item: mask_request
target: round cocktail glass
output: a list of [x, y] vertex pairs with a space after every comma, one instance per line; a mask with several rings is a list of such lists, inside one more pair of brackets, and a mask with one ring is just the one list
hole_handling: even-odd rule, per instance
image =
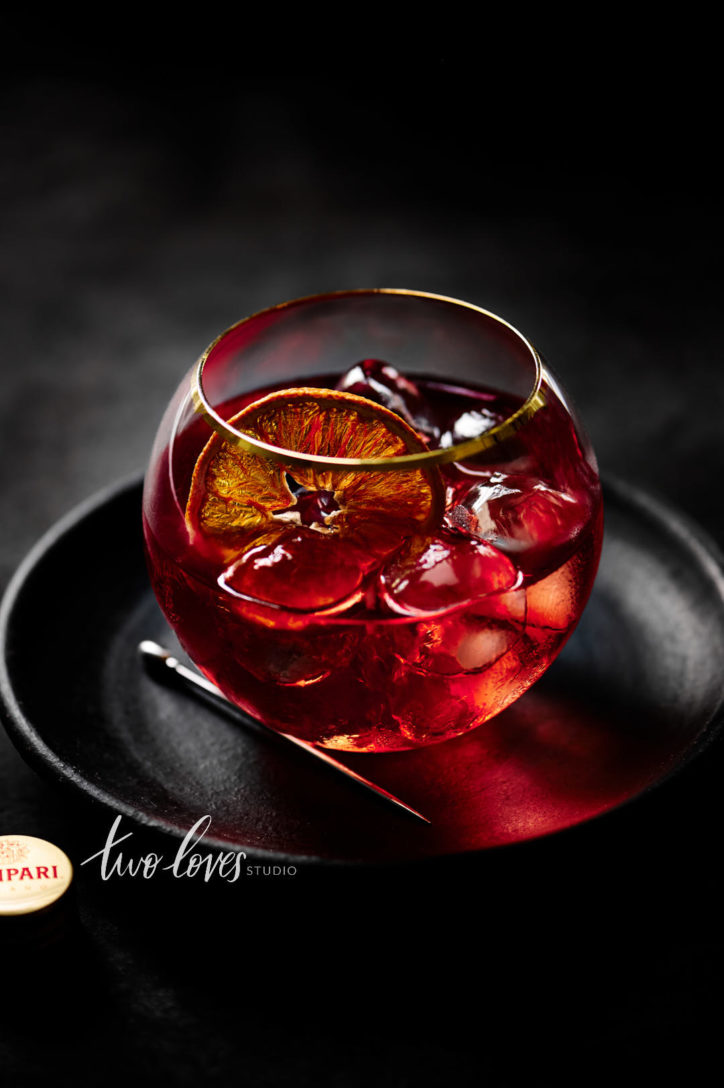
[[234, 325], [214, 341], [182, 381], [160, 425], [145, 482], [143, 512], [148, 569], [161, 608], [193, 662], [237, 705], [272, 728], [326, 747], [354, 751], [383, 752], [434, 744], [479, 726], [519, 697], [551, 664], [579, 620], [598, 566], [602, 533], [601, 492], [594, 454], [561, 386], [529, 341], [508, 323], [478, 307], [453, 299], [412, 291], [362, 290], [303, 298], [262, 311]]

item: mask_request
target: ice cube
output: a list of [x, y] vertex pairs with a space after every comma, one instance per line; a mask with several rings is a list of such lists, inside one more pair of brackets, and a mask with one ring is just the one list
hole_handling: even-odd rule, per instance
[[522, 636], [522, 627], [476, 615], [465, 609], [456, 611], [444, 617], [437, 623], [430, 623], [424, 636], [419, 642], [416, 654], [409, 657], [410, 663], [427, 672], [445, 675], [482, 671], [490, 667], [519, 642]]
[[567, 630], [576, 620], [581, 608], [582, 591], [581, 590], [580, 564], [574, 555], [562, 567], [527, 587], [527, 614], [526, 621], [529, 628], [546, 630], [551, 629], [561, 631]]
[[522, 692], [525, 685], [520, 678], [521, 663], [515, 649], [508, 649], [482, 669], [453, 672], [431, 671], [411, 663], [401, 663], [393, 684], [388, 687], [388, 700], [391, 712], [397, 721], [402, 735], [415, 744], [425, 744], [457, 735], [481, 723], [500, 711]]
[[518, 572], [509, 559], [487, 542], [459, 534], [444, 532], [434, 538], [413, 540], [384, 567], [379, 576], [378, 587], [380, 598], [391, 610], [405, 614], [412, 614], [438, 611], [490, 594], [497, 594], [510, 589], [518, 580]]
[[441, 447], [447, 448], [480, 436], [500, 422], [500, 414], [482, 406], [477, 408], [465, 410], [456, 418], [448, 429], [444, 431], [440, 437], [439, 443]]
[[304, 525], [281, 534], [272, 541], [250, 548], [219, 577], [219, 586], [234, 595], [300, 611], [310, 612], [351, 607], [362, 595], [361, 584], [367, 561], [351, 542], [340, 540], [336, 534], [324, 534]]
[[400, 416], [421, 435], [431, 441], [438, 442], [439, 430], [434, 420], [432, 410], [414, 382], [405, 377], [391, 365], [379, 360], [366, 359], [349, 369], [337, 383], [337, 389], [364, 397], [379, 404]]
[[589, 509], [580, 500], [569, 493], [556, 490], [534, 477], [493, 472], [472, 486], [464, 497], [447, 512], [446, 521], [449, 527], [489, 542], [502, 551], [515, 557], [517, 563], [524, 566], [541, 559], [544, 553], [554, 555], [573, 540], [584, 526]]
[[285, 628], [274, 610], [258, 604], [243, 601], [237, 603], [226, 624], [227, 637], [226, 652], [223, 668], [228, 670], [232, 688], [238, 684], [239, 669], [244, 670], [263, 684], [272, 683], [286, 687], [303, 687], [307, 689], [326, 680], [348, 666], [360, 641], [360, 633], [350, 625], [342, 629], [321, 628], [317, 625]]

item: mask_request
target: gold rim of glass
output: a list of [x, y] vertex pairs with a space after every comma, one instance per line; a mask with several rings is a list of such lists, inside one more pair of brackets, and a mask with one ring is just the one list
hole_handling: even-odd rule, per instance
[[[497, 315], [473, 304], [451, 297], [426, 292], [391, 288], [361, 288], [316, 294], [286, 301], [247, 316], [224, 330], [202, 353], [192, 372], [191, 393], [194, 409], [226, 441], [248, 452], [254, 452], [268, 459], [287, 464], [312, 467], [322, 470], [336, 469], [355, 470], [396, 471], [420, 468], [466, 459], [507, 440], [520, 430], [545, 403], [542, 387], [544, 372], [543, 360], [528, 339], [515, 327]], [[302, 303], [349, 297], [357, 295], [401, 295], [453, 304], [478, 313], [497, 322], [513, 333], [528, 349], [535, 367], [535, 379], [530, 393], [521, 406], [507, 418], [480, 435], [449, 447], [381, 458], [341, 458], [307, 454], [271, 445], [251, 435], [238, 431], [220, 416], [208, 401], [203, 388], [204, 367], [212, 351], [228, 334], [258, 317]]]

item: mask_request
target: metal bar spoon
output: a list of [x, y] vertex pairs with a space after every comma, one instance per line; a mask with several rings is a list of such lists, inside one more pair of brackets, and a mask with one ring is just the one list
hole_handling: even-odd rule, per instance
[[[282, 738], [300, 748], [343, 774], [348, 778], [424, 822], [430, 824], [431, 820], [386, 790], [360, 775], [322, 750], [296, 737], [273, 730], [255, 719], [256, 723], [274, 735]], [[218, 699], [228, 708], [236, 709], [216, 685], [201, 675], [186, 667], [165, 648], [152, 640], [143, 640], [138, 647], [140, 653], [146, 661], [160, 664], [168, 668], [174, 676]]]

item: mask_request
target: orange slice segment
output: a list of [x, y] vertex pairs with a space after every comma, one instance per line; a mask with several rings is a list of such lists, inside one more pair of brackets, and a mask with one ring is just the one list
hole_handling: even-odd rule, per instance
[[[442, 483], [436, 467], [386, 472], [287, 466], [235, 445], [215, 433], [201, 452], [194, 469], [186, 511], [186, 522], [191, 542], [204, 553], [222, 561], [238, 560], [254, 547], [256, 556], [283, 540], [292, 545], [302, 577], [306, 551], [318, 558], [320, 540], [311, 541], [309, 534], [321, 534], [338, 545], [324, 549], [332, 564], [358, 564], [361, 576], [407, 538], [425, 531], [441, 519], [444, 504]], [[316, 388], [298, 388], [275, 392], [253, 403], [228, 421], [237, 430], [281, 449], [322, 457], [381, 458], [425, 451], [424, 443], [406, 422], [388, 410], [352, 393]]]

